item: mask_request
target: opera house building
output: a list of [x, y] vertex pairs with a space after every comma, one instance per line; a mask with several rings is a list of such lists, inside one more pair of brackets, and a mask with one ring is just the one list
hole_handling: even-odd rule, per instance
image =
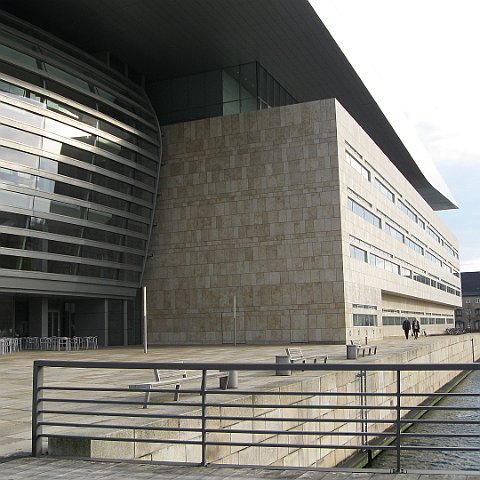
[[328, 11], [305, 0], [128, 0], [124, 1], [4, 0], [0, 7], [0, 336], [96, 336], [103, 346], [135, 344], [142, 342], [142, 287], [146, 286], [149, 344], [232, 344], [341, 343], [401, 334], [402, 319], [419, 319], [425, 333], [437, 333], [454, 326], [454, 310], [461, 305], [458, 242], [435, 212], [458, 207], [425, 151], [353, 61], [344, 52]]

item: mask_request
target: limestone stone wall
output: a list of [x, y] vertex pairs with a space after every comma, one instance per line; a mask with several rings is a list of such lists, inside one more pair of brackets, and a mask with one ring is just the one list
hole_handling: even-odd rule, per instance
[[[148, 292], [149, 342], [161, 344], [230, 343], [235, 340], [239, 343], [263, 344], [293, 342], [345, 342], [338, 161], [337, 153], [335, 100], [326, 100], [167, 126], [164, 130], [164, 165], [162, 169], [159, 201], [145, 278]], [[236, 297], [236, 326], [234, 322], [234, 297]]]

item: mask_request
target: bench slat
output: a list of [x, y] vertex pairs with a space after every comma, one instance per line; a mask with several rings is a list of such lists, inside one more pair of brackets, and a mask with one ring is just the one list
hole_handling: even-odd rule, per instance
[[[179, 392], [181, 384], [187, 381], [194, 380], [203, 379], [203, 374], [194, 374], [189, 376], [187, 370], [164, 370], [154, 369], [154, 374], [157, 381], [129, 385], [129, 389], [145, 391], [145, 395], [143, 408], [147, 408], [151, 392], [151, 390], [162, 386], [175, 385], [176, 391], [174, 395], [174, 402], [179, 399], [180, 392]], [[206, 378], [228, 378], [228, 373], [219, 371], [220, 372], [207, 372]], [[228, 385], [228, 381], [225, 381], [225, 390]]]

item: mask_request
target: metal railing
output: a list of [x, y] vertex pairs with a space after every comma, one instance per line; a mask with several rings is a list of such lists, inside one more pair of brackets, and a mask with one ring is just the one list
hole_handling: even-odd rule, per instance
[[[443, 391], [443, 386], [463, 373], [480, 369], [478, 363], [436, 364], [407, 364], [337, 363], [323, 364], [167, 363], [140, 363], [38, 360], [34, 362], [32, 418], [32, 456], [41, 455], [44, 450], [43, 440], [48, 437], [50, 453], [56, 448], [64, 454], [70, 447], [80, 457], [86, 444], [91, 457], [118, 458], [126, 445], [136, 445], [125, 454], [129, 460], [136, 458], [204, 465], [215, 463], [242, 465], [290, 465], [327, 468], [358, 465], [362, 458], [371, 459], [378, 451], [395, 451], [395, 462], [390, 472], [402, 472], [402, 454], [409, 450], [480, 452], [480, 409], [478, 405], [463, 407], [443, 405], [441, 399], [467, 395]], [[153, 381], [152, 369], [167, 370], [183, 370], [201, 372], [201, 380], [182, 383], [180, 400], [172, 401], [177, 390], [174, 384], [152, 389], [147, 410], [143, 392], [127, 388], [131, 384], [146, 380]], [[208, 371], [233, 371], [240, 388], [223, 390], [209, 380]], [[407, 428], [417, 424], [449, 426], [465, 425], [464, 433], [413, 433]], [[450, 420], [421, 417], [426, 412], [444, 412], [451, 410], [472, 413], [460, 419]], [[445, 446], [444, 438], [456, 437], [456, 446]], [[415, 444], [414, 438], [428, 439], [428, 445]], [[467, 393], [475, 400], [480, 393]]]

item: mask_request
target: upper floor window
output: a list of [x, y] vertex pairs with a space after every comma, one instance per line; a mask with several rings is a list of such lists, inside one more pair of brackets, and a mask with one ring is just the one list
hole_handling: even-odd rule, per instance
[[363, 218], [377, 227], [381, 229], [381, 221], [379, 217], [375, 215], [365, 208], [353, 200], [348, 197], [348, 205], [351, 211]]
[[363, 166], [350, 152], [346, 151], [346, 160], [349, 165], [350, 165], [365, 178], [369, 181], [370, 181], [370, 171]]
[[412, 220], [416, 223], [417, 223], [418, 217], [405, 203], [400, 200], [398, 200], [398, 204], [401, 211], [402, 211]]
[[378, 190], [392, 202], [395, 202], [395, 197], [392, 191], [388, 188], [381, 182], [377, 179], [375, 179], [375, 185]]
[[430, 227], [428, 227], [427, 230], [428, 234], [434, 238], [437, 243], [441, 244], [441, 239], [439, 235]]

